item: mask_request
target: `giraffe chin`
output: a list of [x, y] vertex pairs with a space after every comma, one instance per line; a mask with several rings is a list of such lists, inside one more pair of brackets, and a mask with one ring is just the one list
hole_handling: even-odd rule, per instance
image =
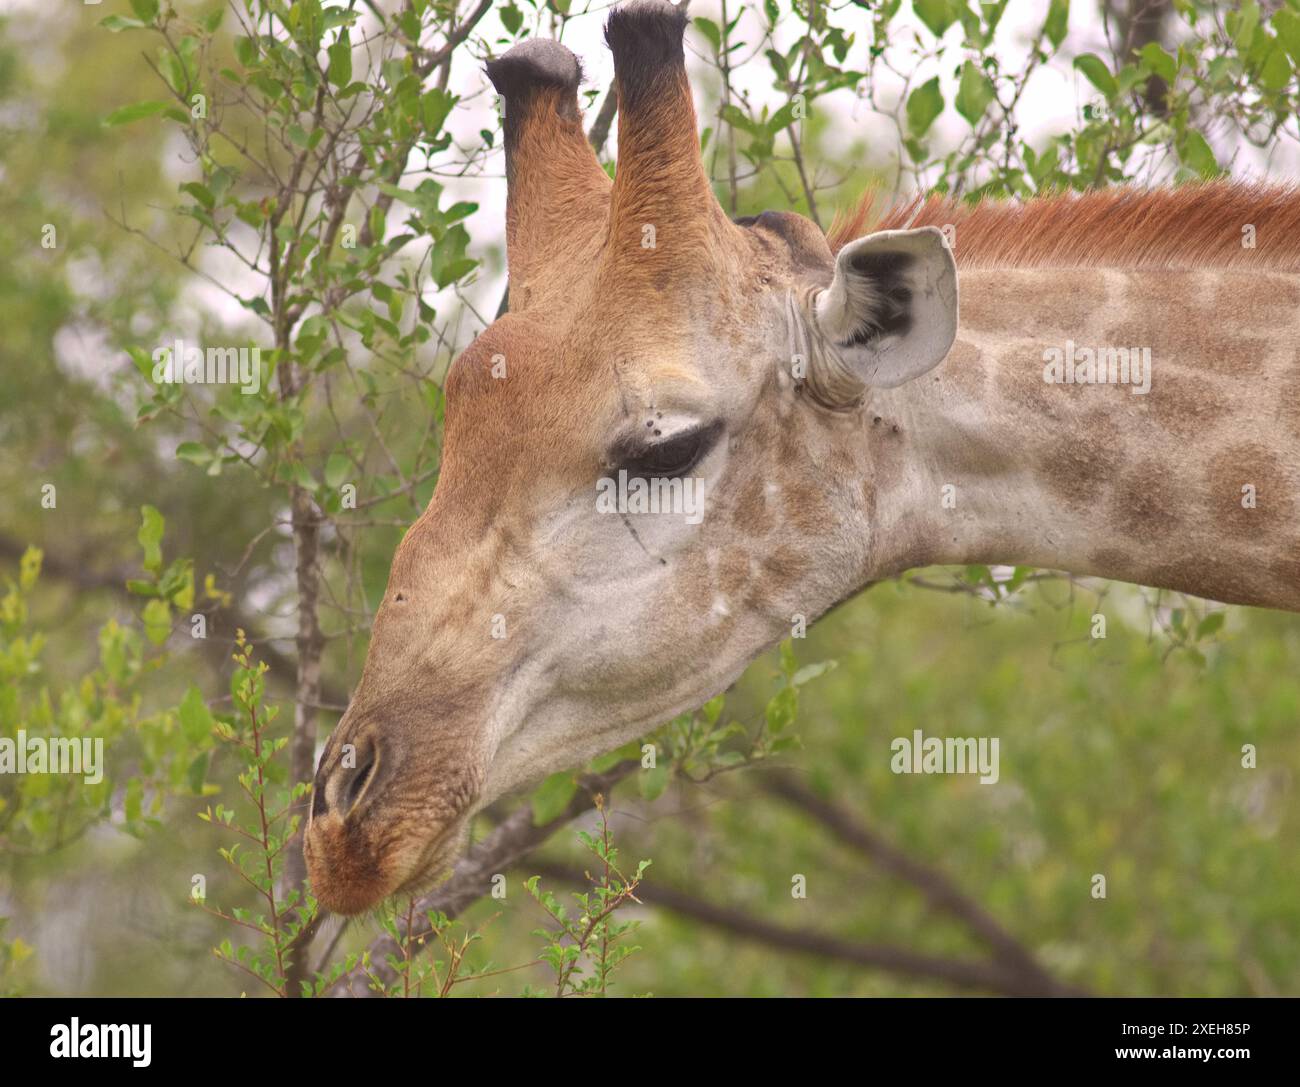
[[393, 895], [418, 897], [451, 878], [453, 866], [461, 852], [459, 845], [463, 830], [467, 828], [467, 824], [462, 824], [446, 835], [440, 836], [425, 855], [416, 873], [405, 880]]

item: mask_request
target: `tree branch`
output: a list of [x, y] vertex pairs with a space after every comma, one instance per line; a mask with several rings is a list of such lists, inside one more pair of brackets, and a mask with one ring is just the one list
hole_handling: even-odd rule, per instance
[[616, 88], [616, 82], [612, 81], [607, 91], [606, 96], [588, 134], [588, 139], [595, 152], [599, 155], [608, 139], [610, 130], [618, 107]]
[[[782, 926], [696, 897], [648, 878], [637, 887], [637, 897], [643, 904], [663, 908], [731, 935], [791, 953], [808, 955], [912, 978], [941, 982], [962, 989], [999, 993], [1010, 996], [1040, 996], [1049, 994], [1028, 982], [1021, 973], [994, 962], [983, 963], [935, 957], [892, 945], [849, 942], [828, 934]], [[587, 886], [582, 869], [536, 858], [530, 864], [530, 872], [582, 886]]]
[[917, 887], [935, 909], [945, 912], [957, 919], [995, 953], [1004, 969], [1018, 976], [1021, 986], [1040, 995], [1080, 995], [1077, 991], [1057, 981], [1040, 966], [1029, 952], [990, 915], [964, 893], [943, 873], [915, 860], [861, 823], [849, 812], [816, 794], [789, 773], [779, 773], [766, 777], [763, 789], [813, 818], [851, 848], [879, 864], [892, 875]]
[[416, 65], [416, 71], [421, 80], [447, 60], [458, 46], [465, 41], [492, 6], [492, 0], [481, 0], [477, 8], [453, 31], [449, 34], [446, 42], [438, 51], [430, 55], [423, 61]]

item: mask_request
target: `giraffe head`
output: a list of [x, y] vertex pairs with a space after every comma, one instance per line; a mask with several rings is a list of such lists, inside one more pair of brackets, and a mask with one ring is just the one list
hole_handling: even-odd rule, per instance
[[620, 115], [618, 167], [611, 184], [584, 135], [577, 104], [578, 62], [558, 42], [526, 41], [489, 65], [488, 75], [504, 99], [510, 308], [458, 358], [449, 372], [443, 469], [432, 501], [398, 547], [358, 690], [320, 759], [305, 847], [314, 889], [324, 905], [349, 914], [432, 879], [459, 851], [469, 815], [505, 792], [614, 748], [723, 690], [757, 654], [858, 586], [871, 571], [870, 486], [864, 486], [841, 448], [860, 424], [864, 392], [916, 378], [941, 362], [956, 333], [956, 276], [952, 258], [935, 228], [874, 234], [833, 253], [820, 229], [800, 215], [775, 211], [733, 223], [715, 200], [702, 164], [683, 52], [684, 10], [663, 0], [637, 0], [614, 11], [606, 30], [615, 65]]

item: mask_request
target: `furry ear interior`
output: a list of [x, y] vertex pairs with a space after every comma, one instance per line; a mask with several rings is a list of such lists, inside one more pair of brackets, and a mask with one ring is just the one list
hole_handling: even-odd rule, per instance
[[955, 261], [941, 231], [932, 226], [916, 229], [877, 232], [848, 244], [838, 252], [832, 284], [815, 302], [816, 329], [829, 343], [850, 372], [865, 385], [886, 388], [897, 386], [925, 374], [943, 360], [955, 339], [958, 319], [958, 287]]

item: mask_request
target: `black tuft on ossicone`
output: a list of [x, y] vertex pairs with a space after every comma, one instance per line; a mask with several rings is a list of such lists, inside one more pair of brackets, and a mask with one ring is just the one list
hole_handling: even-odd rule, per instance
[[513, 47], [500, 57], [486, 63], [486, 75], [505, 100], [505, 138], [507, 150], [511, 150], [518, 137], [519, 126], [538, 92], [545, 89], [562, 91], [556, 104], [558, 115], [568, 121], [579, 121], [576, 93], [583, 77], [579, 59], [566, 47], [551, 39], [529, 39]]
[[684, 71], [683, 36], [688, 19], [685, 2], [674, 4], [664, 0], [632, 0], [613, 10], [606, 25], [606, 41], [614, 56], [618, 78], [622, 105], [634, 108], [646, 96], [654, 92], [666, 74]]
[[486, 69], [488, 77], [498, 92], [508, 99], [529, 94], [538, 87], [547, 86], [576, 91], [581, 79], [581, 68], [579, 60], [567, 47], [556, 41], [548, 39], [530, 39], [514, 46], [500, 57], [487, 62]]

